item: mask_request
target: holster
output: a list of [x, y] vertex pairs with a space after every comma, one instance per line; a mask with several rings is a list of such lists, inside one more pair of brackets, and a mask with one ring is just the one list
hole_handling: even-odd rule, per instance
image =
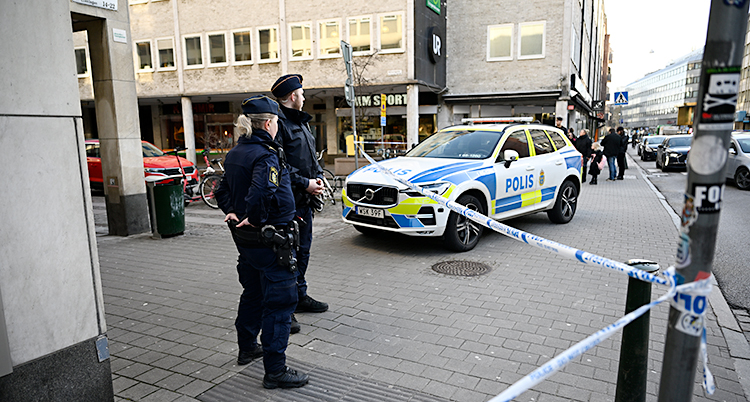
[[281, 228], [277, 228], [271, 225], [264, 226], [260, 231], [261, 241], [265, 246], [272, 248], [277, 255], [277, 261], [280, 266], [288, 268], [292, 272], [296, 272], [297, 268], [297, 261], [294, 252], [299, 246], [299, 229], [296, 221], [292, 221], [286, 226]]

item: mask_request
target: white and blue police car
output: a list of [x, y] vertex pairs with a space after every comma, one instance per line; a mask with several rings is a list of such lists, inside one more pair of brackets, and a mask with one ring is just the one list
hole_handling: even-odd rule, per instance
[[[545, 211], [553, 223], [568, 223], [576, 212], [581, 183], [582, 156], [560, 129], [546, 125], [527, 123], [509, 123], [505, 124], [473, 124], [447, 127], [429, 137], [402, 157], [384, 160], [378, 163], [407, 181], [498, 220]], [[365, 235], [387, 230], [413, 236], [442, 236], [447, 248], [457, 251], [469, 251], [476, 245], [483, 231], [482, 226], [420, 194], [379, 171], [375, 165], [368, 165], [357, 170], [348, 176], [342, 193], [343, 205], [343, 219]]]

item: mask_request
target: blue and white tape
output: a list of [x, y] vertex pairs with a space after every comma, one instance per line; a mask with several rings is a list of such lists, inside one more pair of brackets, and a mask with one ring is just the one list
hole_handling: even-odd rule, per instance
[[673, 267], [667, 268], [665, 279], [617, 261], [612, 260], [565, 245], [510, 227], [482, 214], [434, 193], [427, 191], [416, 185], [403, 179], [378, 163], [358, 147], [362, 155], [381, 172], [411, 189], [464, 216], [497, 232], [525, 243], [567, 258], [575, 259], [585, 264], [593, 264], [618, 271], [640, 280], [669, 286], [668, 292], [656, 300], [635, 310], [568, 349], [509, 387], [502, 393], [490, 400], [490, 402], [509, 401], [547, 378], [576, 358], [608, 338], [618, 330], [636, 319], [665, 300], [672, 299], [672, 305], [682, 300], [684, 307], [680, 309], [684, 315], [695, 317], [690, 324], [699, 324], [702, 329], [701, 354], [703, 362], [703, 385], [709, 395], [715, 392], [713, 377], [707, 365], [707, 353], [704, 320], [707, 296], [711, 290], [710, 278], [676, 286]]

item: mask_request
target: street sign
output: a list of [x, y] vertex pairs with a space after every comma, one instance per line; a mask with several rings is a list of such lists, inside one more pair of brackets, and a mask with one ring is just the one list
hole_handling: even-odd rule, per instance
[[385, 126], [386, 124], [386, 112], [387, 98], [385, 94], [381, 94], [380, 108], [381, 114], [381, 126]]
[[354, 104], [355, 98], [354, 87], [352, 86], [351, 79], [347, 78], [344, 88], [345, 99], [346, 99], [348, 105], [351, 106]]
[[614, 104], [617, 105], [627, 105], [629, 100], [627, 91], [623, 91], [625, 92], [615, 92], [614, 99], [615, 99]]
[[349, 80], [352, 80], [352, 46], [348, 43], [342, 40], [340, 43], [342, 54], [346, 69]]
[[605, 102], [604, 100], [594, 100], [592, 103], [592, 109], [595, 111], [602, 111], [604, 110]]

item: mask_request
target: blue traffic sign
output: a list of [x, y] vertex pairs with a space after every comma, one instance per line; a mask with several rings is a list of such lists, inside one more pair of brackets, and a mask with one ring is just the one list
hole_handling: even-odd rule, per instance
[[629, 92], [626, 91], [622, 92], [615, 92], [614, 95], [614, 105], [627, 105], [629, 100], [628, 97], [628, 93]]

